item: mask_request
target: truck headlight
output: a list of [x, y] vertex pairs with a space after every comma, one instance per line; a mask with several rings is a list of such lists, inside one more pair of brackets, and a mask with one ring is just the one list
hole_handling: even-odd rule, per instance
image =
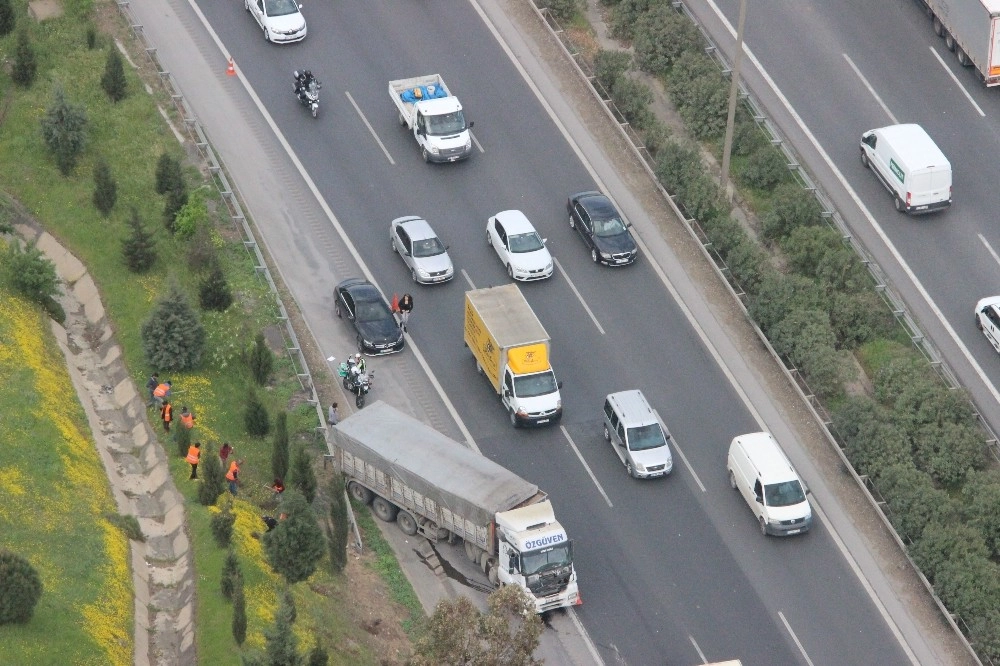
[[435, 155], [439, 154], [440, 151], [438, 147], [434, 145], [430, 144], [428, 144], [428, 148], [429, 152]]
[[471, 149], [472, 144], [471, 137], [470, 135], [470, 137], [466, 142], [464, 147], [467, 150]]

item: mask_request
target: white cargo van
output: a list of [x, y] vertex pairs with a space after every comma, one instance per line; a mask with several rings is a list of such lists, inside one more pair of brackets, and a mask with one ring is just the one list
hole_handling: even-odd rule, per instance
[[979, 300], [976, 305], [975, 310], [976, 324], [997, 351], [1000, 352], [1000, 296], [993, 296]]
[[798, 475], [770, 433], [759, 432], [737, 436], [731, 441], [727, 464], [729, 482], [732, 488], [740, 492], [758, 520], [763, 535], [792, 535], [807, 532], [812, 526], [811, 508], [806, 496], [806, 490]]
[[922, 127], [915, 124], [901, 124], [866, 131], [862, 136], [860, 146], [862, 163], [871, 169], [893, 196], [896, 210], [912, 214], [930, 212], [950, 206], [952, 195], [952, 172], [950, 162]]

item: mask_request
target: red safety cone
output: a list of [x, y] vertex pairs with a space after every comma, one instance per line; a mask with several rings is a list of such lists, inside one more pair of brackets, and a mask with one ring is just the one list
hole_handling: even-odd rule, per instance
[[227, 76], [235, 76], [236, 74], [234, 65], [234, 61], [232, 57], [230, 57], [228, 62], [228, 66], [226, 72]]
[[400, 312], [399, 307], [399, 298], [398, 293], [394, 293], [391, 303], [391, 310], [394, 314]]

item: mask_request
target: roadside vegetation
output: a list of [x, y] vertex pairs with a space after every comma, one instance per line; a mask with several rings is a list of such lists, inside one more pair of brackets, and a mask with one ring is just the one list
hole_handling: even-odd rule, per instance
[[[784, 156], [745, 107], [739, 107], [733, 142], [732, 177], [750, 220], [738, 222], [718, 185], [730, 80], [710, 56], [698, 28], [669, 0], [600, 0], [610, 16], [611, 35], [632, 51], [589, 48], [585, 39], [572, 47], [594, 74], [594, 83], [639, 145], [645, 146], [650, 166], [666, 190], [672, 194], [766, 338], [833, 424], [831, 430], [857, 473], [863, 476], [875, 496], [885, 500], [885, 511], [911, 556], [983, 659], [1000, 660], [1000, 471], [966, 393], [949, 388], [914, 346], [886, 303], [859, 257], [827, 219], [815, 197], [796, 180]], [[653, 91], [636, 76], [641, 73], [659, 79], [684, 124], [684, 136], [675, 136], [652, 109]], [[585, 35], [588, 29], [577, 0], [534, 1], [558, 20]]]

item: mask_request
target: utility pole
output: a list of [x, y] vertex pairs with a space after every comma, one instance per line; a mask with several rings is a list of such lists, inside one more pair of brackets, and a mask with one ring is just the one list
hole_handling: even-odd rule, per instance
[[735, 119], [735, 115], [743, 53], [743, 41], [747, 0], [740, 0], [740, 4], [736, 43], [736, 51], [733, 68], [731, 72], [731, 84], [728, 105], [728, 116], [723, 151], [723, 157], [720, 181], [720, 187], [725, 195], [728, 183], [730, 162]]

